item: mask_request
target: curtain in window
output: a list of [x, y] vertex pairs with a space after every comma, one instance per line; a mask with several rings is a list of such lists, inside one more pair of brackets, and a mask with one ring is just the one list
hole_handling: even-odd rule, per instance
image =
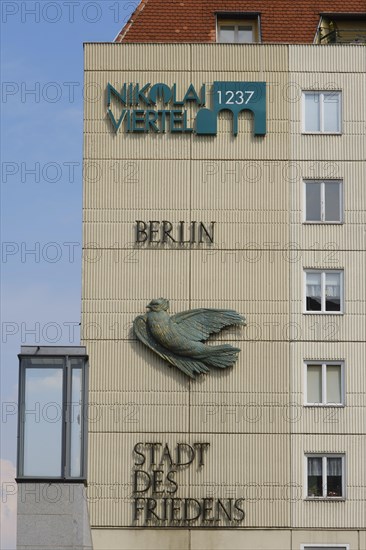
[[339, 273], [327, 273], [326, 276], [326, 296], [329, 297], [339, 297], [340, 295], [340, 277]]
[[337, 403], [337, 404], [342, 402], [341, 387], [341, 365], [327, 365], [327, 402], [330, 403]]
[[321, 476], [322, 474], [322, 458], [320, 457], [314, 457], [310, 458], [309, 456], [308, 461], [308, 475], [311, 476]]
[[328, 476], [341, 476], [342, 474], [342, 459], [338, 457], [339, 458], [329, 458], [328, 456], [327, 461], [327, 472]]
[[317, 297], [321, 296], [321, 274], [319, 273], [307, 273], [306, 279], [307, 287], [307, 296], [310, 296]]
[[307, 365], [307, 403], [322, 403], [322, 365]]

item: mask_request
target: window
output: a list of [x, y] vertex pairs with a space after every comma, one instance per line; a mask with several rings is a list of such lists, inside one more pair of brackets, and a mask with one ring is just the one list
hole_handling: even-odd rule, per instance
[[343, 309], [343, 271], [329, 270], [330, 271], [305, 270], [305, 276], [306, 296], [305, 311], [313, 313], [342, 313]]
[[233, 14], [230, 15], [222, 15], [217, 17], [217, 41], [220, 43], [252, 43], [259, 42], [259, 14], [245, 14], [242, 16], [233, 17]]
[[344, 405], [344, 366], [343, 362], [305, 362], [305, 405]]
[[339, 14], [333, 13], [331, 14], [323, 14], [320, 18], [319, 24], [315, 38], [313, 43], [322, 44], [340, 44], [344, 43], [359, 44], [366, 44], [366, 17], [365, 13], [354, 14], [350, 13], [349, 14], [345, 13]]
[[308, 133], [341, 133], [341, 91], [318, 92], [308, 91], [303, 93], [303, 132]]
[[306, 456], [307, 468], [307, 483], [306, 492], [307, 498], [344, 498], [345, 493], [344, 488], [344, 455], [328, 454], [330, 455], [310, 455]]
[[[85, 478], [86, 447], [86, 437], [87, 431], [85, 409], [86, 404], [87, 360], [84, 348], [67, 348], [71, 354], [60, 355], [52, 348], [26, 347], [27, 353], [20, 353], [19, 408], [18, 431], [19, 438], [18, 455], [18, 478], [37, 478], [76, 479]], [[61, 354], [66, 348], [59, 348]]]
[[339, 223], [343, 221], [342, 210], [342, 182], [335, 180], [307, 180], [305, 183], [305, 222], [330, 223]]

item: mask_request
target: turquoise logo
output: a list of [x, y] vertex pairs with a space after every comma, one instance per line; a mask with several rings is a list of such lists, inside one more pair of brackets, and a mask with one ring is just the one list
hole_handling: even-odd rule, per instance
[[[266, 82], [229, 82], [215, 81], [212, 87], [211, 109], [206, 107], [206, 85], [202, 85], [198, 92], [191, 83], [183, 97], [177, 98], [177, 85], [169, 86], [163, 83], [154, 84], [148, 83], [141, 87], [139, 84], [124, 84], [120, 91], [116, 90], [109, 82], [107, 86], [107, 115], [115, 132], [122, 131], [129, 133], [194, 133], [198, 135], [217, 135], [218, 114], [225, 110], [232, 113], [232, 131], [235, 136], [238, 134], [239, 116], [242, 111], [247, 110], [253, 113], [253, 135], [266, 135]], [[197, 108], [193, 127], [190, 127], [188, 119], [188, 108], [191, 104]], [[117, 111], [119, 116], [114, 116]]]

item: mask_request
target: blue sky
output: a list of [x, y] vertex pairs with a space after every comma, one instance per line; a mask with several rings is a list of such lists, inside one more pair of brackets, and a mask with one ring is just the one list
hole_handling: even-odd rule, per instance
[[22, 345], [78, 345], [81, 302], [82, 154], [83, 110], [83, 42], [112, 41], [140, 1], [121, 0], [89, 1], [85, 0], [1, 1], [1, 236], [2, 246], [1, 269], [1, 389], [2, 411], [1, 434], [1, 479], [3, 492], [7, 492], [1, 518], [7, 527], [2, 533], [1, 550], [15, 548], [14, 528], [15, 498], [10, 485], [5, 485], [14, 473], [16, 450], [16, 417], [14, 404], [17, 399], [18, 354]]

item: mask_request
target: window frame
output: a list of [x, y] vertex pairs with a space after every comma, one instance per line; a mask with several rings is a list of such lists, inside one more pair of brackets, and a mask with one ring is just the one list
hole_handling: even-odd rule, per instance
[[[304, 483], [305, 495], [304, 500], [311, 501], [346, 501], [346, 452], [328, 453], [310, 452], [304, 454]], [[327, 488], [327, 476], [326, 474], [324, 483], [324, 472], [327, 472], [327, 458], [342, 458], [342, 496], [326, 496]], [[322, 458], [322, 482], [323, 496], [308, 496], [308, 458]]]
[[[303, 285], [304, 292], [303, 309], [303, 313], [309, 315], [313, 314], [318, 315], [342, 315], [345, 313], [344, 298], [344, 269], [324, 269], [304, 268], [304, 280]], [[329, 311], [325, 310], [325, 298], [326, 298], [324, 290], [325, 286], [325, 275], [328, 273], [335, 273], [340, 274], [340, 311]], [[321, 273], [321, 311], [313, 310], [307, 310], [307, 273]]]
[[[262, 42], [261, 33], [261, 24], [260, 13], [256, 12], [215, 12], [216, 20], [216, 44], [233, 45], [231, 44], [240, 45], [258, 44]], [[228, 43], [222, 42], [219, 41], [221, 24], [225, 26], [225, 21], [228, 26], [235, 26], [234, 32], [237, 36], [239, 26], [252, 26], [252, 34], [253, 42], [240, 42], [236, 41]]]
[[[302, 134], [309, 135], [343, 135], [343, 95], [341, 89], [333, 90], [314, 90], [306, 89], [302, 91]], [[338, 109], [339, 123], [339, 131], [324, 131], [324, 94], [338, 94], [340, 98]], [[318, 131], [314, 130], [306, 131], [306, 104], [305, 97], [310, 94], [319, 94], [319, 101], [320, 105], [319, 116], [319, 122], [320, 130]]]
[[[55, 348], [55, 353], [49, 353], [43, 354], [42, 352], [30, 354], [26, 353], [19, 354], [18, 421], [17, 471], [16, 482], [42, 481], [76, 483], [86, 482], [87, 470], [88, 421], [86, 412], [88, 407], [88, 355], [75, 353], [65, 354], [59, 353]], [[36, 357], [42, 359], [63, 359], [63, 367], [44, 367], [45, 369], [54, 368], [62, 368], [62, 416], [61, 439], [61, 471], [59, 476], [48, 476], [24, 475], [24, 448], [25, 426], [25, 405], [26, 371], [33, 369], [42, 369], [41, 365], [28, 366], [24, 360]], [[73, 424], [70, 420], [73, 410], [71, 397], [72, 387], [72, 370], [76, 368], [81, 368], [82, 378], [81, 390], [82, 396], [82, 410], [80, 426], [81, 430], [80, 461], [80, 476], [71, 476], [71, 437]], [[72, 366], [71, 361], [74, 359], [82, 359], [83, 363], [78, 367]]]
[[[345, 375], [345, 360], [308, 360], [308, 359], [304, 361], [304, 407], [328, 407], [344, 408], [346, 405]], [[325, 401], [326, 393], [326, 371], [328, 366], [340, 365], [341, 369], [341, 403], [329, 403]], [[322, 403], [313, 403], [308, 401], [308, 394], [307, 371], [308, 367], [314, 365], [322, 365]]]
[[[303, 181], [303, 224], [316, 225], [340, 225], [344, 224], [344, 188], [343, 179], [328, 179], [324, 178], [322, 179], [305, 178]], [[325, 210], [325, 183], [339, 184], [339, 221], [328, 221], [323, 219], [319, 220], [307, 220], [307, 203], [306, 196], [307, 184], [311, 184], [314, 183], [321, 183], [321, 193], [320, 202], [321, 218], [324, 218]]]

